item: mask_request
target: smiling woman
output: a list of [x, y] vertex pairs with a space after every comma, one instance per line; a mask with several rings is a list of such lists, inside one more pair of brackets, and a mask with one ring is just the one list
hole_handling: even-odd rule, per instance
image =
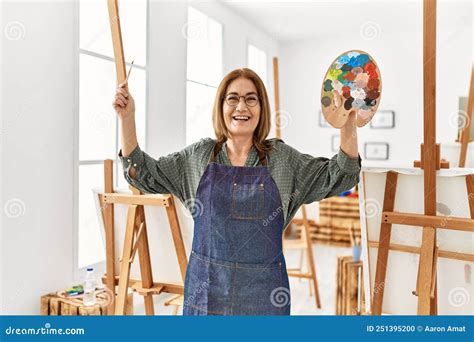
[[227, 74], [221, 82], [217, 90], [213, 112], [213, 124], [217, 140], [217, 143], [221, 144], [229, 140], [227, 145], [229, 158], [233, 166], [244, 166], [248, 153], [252, 145], [261, 153], [267, 153], [270, 149], [270, 145], [265, 140], [269, 133], [270, 129], [270, 107], [267, 93], [264, 84], [258, 75], [250, 69], [247, 68], [237, 69]]
[[267, 139], [271, 123], [268, 96], [264, 84], [257, 74], [249, 68], [235, 69], [225, 76], [218, 87], [213, 108], [213, 125], [216, 138], [204, 138], [178, 152], [155, 159], [141, 150], [136, 140], [133, 99], [125, 86], [119, 86], [113, 104], [122, 122], [123, 148], [119, 153], [124, 169], [124, 176], [130, 184], [145, 193], [172, 193], [184, 203], [192, 203], [189, 207], [194, 219], [194, 234], [191, 254], [186, 274], [183, 315], [290, 315], [290, 292], [285, 260], [282, 250], [282, 233], [301, 205], [314, 202], [352, 188], [358, 183], [361, 164], [357, 151], [355, 120], [351, 118], [341, 130], [341, 147], [344, 143], [356, 157], [350, 157], [342, 149], [330, 159], [301, 153], [278, 139]]

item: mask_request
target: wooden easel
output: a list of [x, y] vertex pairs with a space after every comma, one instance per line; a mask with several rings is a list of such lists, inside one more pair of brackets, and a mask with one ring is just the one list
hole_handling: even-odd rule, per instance
[[[127, 293], [129, 286], [138, 293], [144, 296], [146, 315], [153, 315], [154, 311], [152, 295], [164, 293], [184, 294], [184, 282], [187, 265], [187, 258], [173, 196], [168, 194], [158, 197], [151, 195], [141, 195], [140, 191], [131, 187], [133, 194], [122, 194], [114, 193], [113, 186], [113, 160], [104, 160], [105, 192], [98, 195], [103, 212], [106, 240], [106, 256], [107, 272], [105, 276], [107, 287], [115, 294], [115, 286], [118, 285], [117, 297], [115, 303], [115, 309], [111, 304], [107, 311], [108, 315], [124, 315], [127, 309], [126, 304]], [[183, 284], [154, 282], [152, 272], [147, 230], [144, 209], [144, 205], [153, 205], [165, 207], [170, 225], [173, 240], [181, 273]], [[128, 204], [127, 222], [119, 277], [115, 275], [115, 242], [112, 238], [114, 234], [114, 227], [113, 212], [114, 204]], [[141, 280], [130, 279], [130, 268], [138, 251]]]
[[273, 64], [274, 84], [275, 107], [276, 136], [277, 138], [281, 138], [281, 130], [280, 109], [280, 101], [279, 92], [279, 79], [278, 58], [274, 56], [272, 60]]
[[471, 75], [469, 91], [466, 109], [466, 122], [460, 134], [460, 138], [461, 146], [459, 162], [459, 167], [465, 167], [466, 157], [468, 144], [471, 139], [470, 134], [470, 128], [472, 124], [473, 114], [472, 115], [473, 110], [474, 92], [474, 64], [471, 70]]
[[[381, 227], [379, 241], [376, 245], [378, 249], [374, 289], [374, 295], [372, 307], [372, 314], [381, 316], [389, 250], [401, 250], [420, 254], [417, 285], [414, 294], [418, 296], [418, 303], [417, 314], [422, 315], [437, 315], [437, 286], [436, 273], [437, 257], [444, 257], [462, 260], [474, 260], [474, 256], [470, 254], [448, 252], [438, 250], [436, 243], [436, 232], [437, 228], [467, 231], [474, 232], [474, 175], [466, 175], [466, 183], [471, 219], [441, 216], [436, 216], [436, 171], [442, 168], [449, 168], [449, 163], [440, 160], [440, 146], [436, 142], [436, 83], [436, 0], [424, 0], [423, 17], [424, 107], [424, 142], [421, 146], [421, 161], [414, 161], [414, 167], [419, 167], [424, 170], [424, 214], [417, 214], [394, 212], [394, 207], [398, 174], [394, 172], [388, 172], [386, 180]], [[417, 248], [400, 245], [391, 245], [390, 241], [392, 224], [399, 224], [422, 227], [423, 230], [421, 248]]]
[[[111, 302], [106, 313], [110, 314], [123, 315], [126, 309], [126, 297], [129, 285], [140, 294], [144, 296], [146, 315], [154, 315], [152, 295], [165, 292], [179, 294], [184, 294], [184, 288], [183, 284], [157, 283], [153, 281], [144, 209], [144, 205], [154, 205], [166, 207], [167, 214], [176, 251], [182, 278], [184, 284], [185, 275], [187, 267], [187, 259], [173, 196], [168, 194], [161, 197], [146, 195], [141, 195], [139, 190], [132, 188], [132, 195], [114, 193], [113, 184], [113, 160], [105, 160], [104, 165], [104, 193], [99, 195], [103, 212], [106, 241], [106, 264], [107, 269], [105, 279], [108, 288], [115, 293], [115, 287], [118, 282], [118, 293], [115, 308]], [[107, 0], [117, 76], [117, 85], [127, 80], [126, 73], [118, 4], [117, 0]], [[115, 261], [114, 206], [117, 203], [129, 205], [125, 238], [121, 263], [120, 276], [116, 277]], [[135, 256], [138, 251], [141, 276], [141, 281], [130, 279], [130, 268]]]
[[301, 239], [284, 239], [283, 244], [285, 250], [293, 250], [298, 249], [306, 253], [308, 264], [308, 272], [301, 272], [301, 265], [298, 269], [288, 268], [288, 275], [292, 277], [308, 279], [310, 281], [310, 295], [312, 294], [311, 289], [314, 288], [316, 305], [319, 310], [321, 307], [321, 303], [318, 284], [312, 246], [312, 242], [310, 234], [310, 224], [307, 218], [306, 206], [305, 208], [304, 204], [301, 208], [303, 217], [301, 227]]
[[[315, 293], [316, 307], [321, 309], [321, 304], [318, 284], [315, 264], [312, 247], [312, 240], [310, 234], [310, 225], [307, 218], [306, 206], [302, 204], [301, 208], [303, 216], [301, 235], [301, 239], [294, 241], [288, 239], [283, 241], [285, 249], [300, 249], [307, 253], [308, 267], [309, 268], [308, 272], [298, 272], [295, 270], [289, 269], [288, 275], [292, 277], [305, 278], [310, 280], [310, 291], [312, 283]], [[273, 56], [274, 89], [275, 97], [276, 132], [277, 138], [281, 138], [280, 104], [279, 101], [279, 85], [278, 62], [278, 58]]]

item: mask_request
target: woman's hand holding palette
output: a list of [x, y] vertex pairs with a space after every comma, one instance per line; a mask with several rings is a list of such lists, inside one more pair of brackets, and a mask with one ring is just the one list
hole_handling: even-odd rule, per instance
[[356, 115], [357, 126], [361, 127], [368, 123], [375, 113], [380, 102], [382, 84], [381, 83], [380, 72], [373, 58], [368, 54], [362, 51], [356, 50], [352, 50], [342, 54], [333, 61], [324, 78], [321, 90], [321, 97], [322, 111], [327, 121], [335, 128], [340, 128], [344, 126], [349, 117], [353, 111]]

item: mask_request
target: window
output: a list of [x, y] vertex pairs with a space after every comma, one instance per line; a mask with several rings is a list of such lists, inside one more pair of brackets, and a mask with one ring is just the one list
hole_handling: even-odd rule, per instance
[[267, 88], [267, 58], [265, 52], [250, 44], [248, 46], [248, 67], [257, 73], [264, 83]]
[[212, 108], [214, 101], [217, 87], [222, 79], [222, 25], [216, 21], [192, 7], [188, 7], [188, 19], [184, 34], [187, 40], [187, 67], [186, 132], [186, 143], [188, 145], [208, 136], [213, 137], [214, 133], [212, 125]]
[[[116, 89], [116, 75], [107, 5], [107, 1], [81, 0], [79, 6], [79, 86], [78, 102], [79, 108], [75, 133], [77, 137], [75, 151], [77, 181], [75, 185], [76, 217], [75, 221], [78, 240], [76, 259], [78, 269], [93, 265], [102, 265], [106, 259], [92, 191], [93, 188], [103, 188], [103, 159], [114, 159], [114, 172], [115, 188], [127, 188], [127, 184], [122, 175], [120, 162], [117, 156], [120, 145], [118, 118], [111, 104]], [[134, 65], [129, 80], [129, 89], [136, 102], [137, 135], [141, 146], [145, 147], [146, 80], [147, 76], [146, 50], [147, 36], [147, 0], [121, 0], [119, 10], [127, 71], [130, 67], [130, 62], [134, 59]]]

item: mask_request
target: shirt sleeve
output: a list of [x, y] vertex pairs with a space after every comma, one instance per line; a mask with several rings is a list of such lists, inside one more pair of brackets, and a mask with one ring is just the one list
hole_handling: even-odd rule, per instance
[[[123, 157], [121, 149], [118, 154], [122, 164], [124, 176], [128, 183], [144, 193], [161, 194], [170, 193], [182, 200], [182, 177], [184, 165], [187, 153], [186, 149], [155, 159], [150, 156], [137, 146], [127, 157]], [[129, 171], [132, 166], [136, 169], [136, 175], [134, 179], [129, 175]]]
[[330, 197], [351, 189], [360, 181], [361, 159], [360, 155], [356, 158], [349, 157], [341, 148], [331, 159], [323, 157], [314, 157], [308, 154], [304, 154], [297, 152], [295, 188], [296, 196], [301, 204], [307, 204]]

